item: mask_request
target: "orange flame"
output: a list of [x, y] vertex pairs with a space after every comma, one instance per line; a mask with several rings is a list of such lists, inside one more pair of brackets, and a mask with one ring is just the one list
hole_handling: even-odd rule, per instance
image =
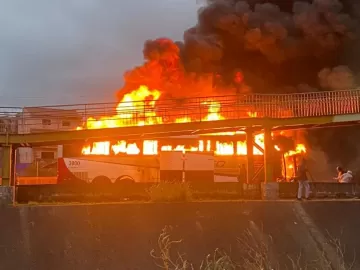
[[247, 112], [248, 116], [252, 118], [256, 118], [257, 116], [257, 112]]
[[[163, 123], [162, 117], [157, 115], [155, 109], [156, 103], [161, 96], [161, 92], [155, 89], [151, 90], [146, 86], [140, 86], [139, 88], [125, 95], [119, 103], [116, 109], [116, 116], [105, 116], [98, 119], [93, 117], [89, 117], [86, 122], [86, 129], [94, 129], [111, 128], [129, 126], [135, 123], [139, 126], [159, 124]], [[210, 100], [201, 104], [207, 107], [208, 113], [201, 121], [213, 121], [226, 119], [221, 114], [221, 105], [218, 101]], [[174, 120], [175, 123], [187, 123], [193, 120], [189, 117], [179, 117]], [[83, 129], [83, 127], [77, 127], [77, 131]]]
[[286, 153], [285, 154], [286, 157], [290, 157], [295, 155], [300, 154], [306, 153], [306, 148], [304, 144], [297, 144], [295, 150], [292, 150]]
[[[306, 152], [306, 148], [304, 144], [297, 144], [295, 150], [292, 150], [284, 154], [285, 163], [286, 169], [286, 178], [288, 179], [294, 176], [295, 174], [295, 170], [293, 161], [292, 157], [296, 156], [294, 155], [305, 154]], [[285, 173], [284, 174], [285, 176]]]
[[95, 142], [92, 144], [92, 148], [90, 145], [83, 147], [82, 152], [83, 155], [109, 155], [110, 153], [110, 142]]
[[123, 140], [121, 141], [120, 141], [116, 144], [111, 146], [114, 153], [115, 154], [124, 153], [130, 155], [136, 155], [140, 154], [140, 150], [137, 145], [136, 143], [131, 143], [127, 144], [127, 142]]
[[201, 104], [208, 106], [208, 115], [202, 120], [207, 121], [214, 121], [226, 119], [224, 117], [220, 115], [221, 104], [220, 103], [215, 101], [210, 101], [212, 102], [205, 102]]
[[[169, 145], [164, 145], [160, 147], [158, 141], [154, 140], [144, 140], [141, 148], [137, 143], [129, 143], [123, 140], [118, 142], [110, 147], [110, 142], [94, 142], [92, 146], [88, 145], [83, 147], [82, 152], [83, 155], [109, 155], [111, 151], [115, 154], [137, 155], [141, 153], [145, 155], [157, 155], [159, 151], [213, 151], [217, 155], [247, 155], [246, 141], [221, 142], [215, 139], [217, 135], [234, 135], [244, 133], [244, 131], [238, 131], [236, 132], [225, 132], [207, 135], [214, 135], [215, 141], [207, 140], [199, 140], [197, 146], [184, 147], [186, 145], [179, 145], [175, 146]], [[92, 129], [111, 128], [129, 126], [135, 124], [139, 126], [159, 124], [163, 124], [163, 118], [157, 114], [155, 108], [157, 102], [161, 96], [161, 92], [155, 89], [151, 90], [146, 86], [140, 86], [139, 88], [124, 95], [122, 99], [116, 107], [116, 115], [110, 116], [104, 116], [97, 119], [92, 117], [88, 118], [86, 122], [86, 129]], [[201, 104], [207, 108], [207, 115], [201, 121], [214, 121], [226, 119], [221, 114], [221, 103], [210, 98]], [[293, 166], [291, 161], [291, 157], [297, 154], [307, 152], [304, 144], [298, 144], [295, 150], [290, 151], [284, 155], [288, 169]], [[253, 151], [253, 155], [263, 155], [264, 143], [264, 134], [257, 134], [254, 139], [255, 144], [259, 147], [254, 146]], [[187, 123], [193, 120], [189, 117], [185, 116], [170, 120], [176, 123]], [[258, 117], [257, 111], [248, 111], [246, 114], [250, 117]], [[280, 151], [279, 147], [275, 145], [275, 150]], [[84, 128], [78, 127], [77, 131]]]
[[[118, 105], [116, 109], [117, 114], [114, 116], [110, 116], [100, 117], [100, 119], [96, 119], [92, 117], [89, 117], [86, 122], [86, 129], [94, 129], [111, 128], [128, 126], [133, 124], [135, 119], [138, 126], [158, 124], [162, 123], [162, 117], [157, 117], [154, 109], [157, 101], [161, 97], [161, 92], [157, 90], [150, 90], [145, 86], [141, 86], [137, 89], [125, 95], [122, 100]], [[82, 129], [81, 127], [78, 127], [77, 130]]]

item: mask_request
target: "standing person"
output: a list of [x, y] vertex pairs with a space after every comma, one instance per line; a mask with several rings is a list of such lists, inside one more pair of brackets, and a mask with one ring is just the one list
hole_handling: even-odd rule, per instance
[[238, 182], [243, 183], [247, 183], [247, 171], [245, 165], [246, 164], [241, 164], [239, 167]]
[[243, 196], [244, 194], [244, 183], [247, 183], [247, 171], [245, 165], [246, 164], [242, 164], [239, 166], [239, 170], [237, 179], [240, 184], [241, 195]]
[[301, 157], [300, 156], [300, 160], [297, 172], [297, 177], [299, 185], [298, 189], [297, 200], [301, 201], [302, 199], [303, 188], [304, 190], [305, 188], [305, 199], [308, 200], [309, 200], [310, 192], [310, 187], [307, 175], [308, 170], [307, 169], [306, 162], [305, 158]]

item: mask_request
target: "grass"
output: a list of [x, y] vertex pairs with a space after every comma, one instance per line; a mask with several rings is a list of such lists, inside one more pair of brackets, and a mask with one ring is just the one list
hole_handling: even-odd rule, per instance
[[150, 200], [153, 202], [184, 202], [191, 201], [193, 197], [192, 196], [192, 191], [190, 185], [186, 183], [175, 183], [163, 182], [158, 184], [157, 184], [150, 187], [148, 193], [149, 191]]
[[238, 239], [240, 251], [236, 262], [224, 251], [217, 249], [211, 254], [208, 254], [195, 268], [194, 264], [187, 260], [185, 255], [178, 252], [174, 252], [173, 247], [182, 243], [182, 240], [173, 240], [170, 233], [173, 228], [166, 226], [159, 235], [157, 248], [152, 250], [150, 254], [158, 268], [169, 270], [233, 270], [237, 269], [244, 270], [279, 270], [283, 269], [294, 270], [306, 270], [310, 269], [321, 270], [348, 270], [353, 269], [355, 262], [355, 256], [352, 264], [346, 264], [344, 259], [345, 253], [345, 249], [338, 239], [329, 238], [329, 243], [336, 249], [336, 255], [339, 259], [339, 264], [333, 266], [325, 255], [325, 252], [322, 252], [322, 257], [317, 260], [319, 266], [315, 267], [311, 267], [306, 260], [301, 260], [301, 254], [296, 258], [287, 257], [290, 263], [290, 267], [280, 267], [271, 254], [271, 243], [254, 235], [250, 229], [245, 231], [242, 236]]
[[[154, 249], [150, 253], [155, 262], [158, 267], [167, 270], [195, 270], [193, 264], [188, 261], [183, 254], [177, 253], [176, 259], [174, 261], [172, 254], [172, 248], [173, 246], [182, 242], [182, 240], [172, 240], [170, 235], [171, 227], [165, 227], [162, 231], [158, 239], [158, 252]], [[215, 250], [213, 254], [207, 256], [201, 263], [199, 267], [200, 270], [231, 270], [236, 269], [235, 265], [227, 254], [219, 250]]]
[[[225, 200], [223, 201], [233, 200], [244, 199], [244, 197], [238, 190], [216, 189], [202, 189], [198, 187], [193, 188], [189, 183], [177, 183], [163, 182], [154, 185], [150, 187], [148, 192], [149, 194], [150, 201], [155, 202], [186, 202], [190, 201], [213, 200]], [[256, 198], [256, 196], [251, 196], [252, 194], [250, 192], [249, 198]]]
[[179, 183], [161, 182], [161, 183], [141, 185], [134, 184], [132, 185], [119, 185], [96, 188], [87, 186], [83, 186], [71, 188], [65, 187], [23, 187], [18, 190], [17, 195], [17, 199], [19, 203], [26, 203], [30, 201], [42, 203], [73, 203], [77, 202], [84, 203], [88, 202], [91, 203], [134, 201], [135, 202], [141, 201], [146, 202], [182, 202], [208, 200], [221, 200], [226, 201], [244, 199], [257, 199], [256, 192], [246, 190], [244, 195], [237, 185], [226, 185], [200, 184]]

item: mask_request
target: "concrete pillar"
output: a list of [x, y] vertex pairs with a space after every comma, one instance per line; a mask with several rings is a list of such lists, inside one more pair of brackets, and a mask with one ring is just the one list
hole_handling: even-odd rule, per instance
[[247, 129], [249, 130], [246, 130], [246, 140], [247, 158], [247, 168], [246, 166], [247, 172], [247, 183], [249, 184], [252, 180], [254, 176], [254, 157], [253, 150], [254, 146], [253, 141], [254, 140], [253, 136], [253, 132], [251, 129]]
[[264, 131], [264, 165], [265, 179], [265, 183], [272, 182], [273, 180], [273, 158], [274, 146], [272, 142], [271, 129], [272, 128], [266, 127]]
[[64, 149], [63, 145], [58, 145], [57, 154], [57, 158], [62, 158], [63, 156], [63, 149]]
[[142, 141], [135, 141], [135, 142], [138, 147], [140, 151], [140, 155], [143, 155], [144, 153], [144, 140], [140, 140]]
[[5, 205], [10, 204], [12, 203], [13, 195], [13, 187], [10, 185], [14, 183], [13, 178], [15, 171], [15, 166], [14, 168], [15, 162], [15, 148], [11, 145], [4, 145], [6, 146], [2, 146], [3, 153], [3, 157], [2, 172], [2, 184], [0, 187], [0, 205]]
[[279, 198], [279, 187], [278, 183], [274, 181], [273, 175], [274, 155], [274, 146], [272, 142], [271, 129], [270, 127], [266, 127], [264, 131], [264, 165], [265, 179], [264, 184], [263, 182], [261, 186], [262, 192], [262, 198], [265, 200], [275, 200]]
[[3, 155], [2, 174], [2, 186], [10, 186], [12, 182], [12, 177], [14, 173], [14, 149], [12, 145], [4, 145], [6, 146], [2, 146], [3, 151]]

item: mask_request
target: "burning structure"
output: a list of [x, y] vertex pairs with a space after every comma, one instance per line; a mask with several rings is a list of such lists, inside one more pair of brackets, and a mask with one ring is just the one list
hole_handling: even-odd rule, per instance
[[[83, 147], [82, 154], [86, 156], [116, 156], [120, 157], [129, 156], [156, 156], [162, 152], [176, 151], [185, 153], [188, 152], [197, 153], [201, 152], [206, 153], [213, 153], [218, 157], [234, 157], [238, 162], [233, 165], [231, 175], [237, 174], [241, 164], [245, 164], [246, 161], [235, 157], [246, 156], [248, 149], [246, 138], [246, 133], [243, 131], [227, 132], [195, 136], [186, 136], [172, 137], [160, 140], [107, 141], [99, 142], [93, 142]], [[140, 88], [124, 95], [123, 99], [118, 103], [116, 110], [116, 114], [97, 118], [90, 117], [85, 124], [85, 128], [90, 129], [120, 127], [124, 127], [130, 125], [136, 125], [140, 126], [158, 124], [169, 123], [169, 115], [162, 112], [158, 112], [156, 105], [161, 96], [161, 91], [157, 90], [150, 90], [145, 86], [141, 86]], [[290, 139], [292, 133], [287, 134], [278, 132], [272, 135], [277, 144], [273, 147], [282, 155], [283, 161], [283, 176], [293, 176], [293, 168], [291, 156], [307, 151], [303, 143], [294, 143], [293, 139]], [[206, 111], [201, 118], [201, 121], [214, 121], [226, 119], [222, 112], [221, 103], [214, 97], [208, 97], [201, 103]], [[258, 160], [262, 159], [264, 148], [264, 133], [259, 133], [254, 136], [254, 146], [252, 150], [252, 155], [255, 155]], [[171, 116], [170, 122], [175, 123], [183, 123], [200, 120], [191, 117], [180, 112]], [[257, 112], [252, 111], [244, 112], [246, 118], [253, 117], [257, 117]], [[201, 110], [201, 106], [191, 109], [194, 110]], [[200, 115], [195, 113], [190, 115], [194, 117]], [[282, 176], [280, 171], [276, 177]]]
[[[118, 104], [115, 114], [89, 118], [83, 128], [92, 129], [126, 126], [129, 119], [142, 119], [137, 121], [138, 126], [164, 123], [165, 116], [156, 111], [156, 102], [172, 98], [180, 100], [190, 97], [208, 97], [203, 105], [207, 110], [207, 114], [202, 121], [214, 121], [224, 119], [221, 107], [215, 97], [220, 95], [231, 94], [235, 95], [253, 93], [281, 93], [344, 89], [355, 87], [356, 79], [349, 66], [344, 66], [346, 56], [357, 43], [358, 31], [358, 5], [353, 1], [345, 5], [337, 0], [291, 1], [283, 1], [278, 5], [273, 1], [209, 0], [199, 11], [197, 25], [184, 32], [183, 41], [174, 41], [164, 38], [145, 41], [143, 53], [145, 62], [124, 74], [124, 86], [117, 92]], [[234, 156], [247, 154], [246, 141], [238, 138], [236, 133], [232, 133], [203, 138], [192, 139], [191, 143], [184, 143], [156, 141], [126, 142], [96, 142], [83, 148], [82, 155], [156, 155], [161, 151], [177, 150], [194, 152], [199, 151], [214, 151], [217, 156]], [[289, 156], [306, 151], [303, 142], [297, 142], [293, 134], [272, 134], [276, 150], [282, 153], [286, 169], [291, 169]], [[264, 145], [264, 134], [257, 134], [255, 138], [256, 146], [252, 154], [261, 156]], [[187, 117], [176, 117], [170, 121], [177, 123], [190, 122], [194, 120]], [[149, 108], [139, 117], [138, 103]], [[262, 117], [250, 108], [246, 114], [250, 117]]]

